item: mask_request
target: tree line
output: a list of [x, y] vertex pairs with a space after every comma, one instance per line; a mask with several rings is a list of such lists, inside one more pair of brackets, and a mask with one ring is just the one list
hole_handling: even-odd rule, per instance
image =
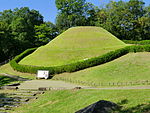
[[56, 0], [56, 6], [58, 10], [58, 14], [56, 18], [56, 25], [61, 32], [61, 30], [63, 31], [73, 26], [97, 26], [105, 28], [107, 30], [116, 36], [120, 39], [125, 40], [149, 40], [150, 38], [150, 5], [145, 7], [145, 3], [141, 0], [130, 0], [127, 2], [121, 0], [117, 2], [113, 1], [111, 1], [103, 7], [99, 8], [90, 3], [86, 2], [86, 0]]
[[0, 12], [0, 62], [1, 62], [11, 57], [15, 56], [28, 48], [36, 47], [44, 45], [50, 41], [54, 38], [59, 34], [63, 32], [67, 29], [71, 27], [80, 26], [96, 26], [104, 28], [122, 40], [150, 40], [150, 5], [145, 7], [145, 3], [141, 0], [130, 0], [127, 2], [121, 0], [117, 2], [111, 1], [103, 7], [98, 7], [93, 5], [92, 3], [86, 2], [86, 0], [55, 0], [55, 3], [58, 10], [58, 13], [56, 18], [55, 23], [49, 22], [44, 22], [43, 17], [39, 12], [35, 10], [31, 10], [27, 7], [17, 8], [13, 10], [5, 10], [2, 12]]

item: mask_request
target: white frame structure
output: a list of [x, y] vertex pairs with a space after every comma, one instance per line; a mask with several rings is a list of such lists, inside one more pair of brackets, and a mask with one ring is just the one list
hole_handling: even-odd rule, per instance
[[37, 78], [40, 79], [38, 78], [43, 78], [48, 79], [49, 75], [49, 71], [45, 70], [38, 70], [37, 73]]

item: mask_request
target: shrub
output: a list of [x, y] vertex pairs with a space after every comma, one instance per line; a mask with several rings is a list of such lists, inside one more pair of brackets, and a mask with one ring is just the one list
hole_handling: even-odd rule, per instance
[[124, 42], [128, 44], [132, 44], [143, 45], [149, 45], [150, 44], [150, 40], [145, 40], [139, 41], [127, 40], [121, 40]]
[[[11, 67], [15, 70], [22, 72], [27, 72], [31, 69], [27, 69], [32, 66], [21, 65], [17, 63], [24, 58], [26, 56], [30, 54], [36, 50], [36, 48], [30, 48], [32, 49], [28, 49], [24, 51], [24, 52], [17, 56], [12, 60], [10, 62]], [[26, 67], [26, 71], [25, 69]], [[30, 73], [30, 72], [29, 71], [29, 73]]]
[[99, 65], [113, 60], [126, 54], [130, 52], [143, 52], [145, 51], [150, 52], [150, 45], [137, 46], [133, 45], [135, 46], [128, 46], [124, 48], [119, 49], [114, 51], [112, 51], [101, 56], [96, 57], [92, 58], [86, 60], [78, 61], [74, 63], [58, 66], [50, 67], [34, 66], [24, 65], [18, 64], [19, 61], [26, 56], [30, 54], [37, 49], [35, 48], [29, 49], [25, 51], [19, 55], [14, 58], [10, 63], [10, 64], [14, 70], [16, 70], [22, 72], [33, 73], [37, 73], [37, 70], [49, 70], [49, 72], [52, 76], [52, 74], [57, 74], [65, 72], [72, 72], [77, 71], [90, 67]]

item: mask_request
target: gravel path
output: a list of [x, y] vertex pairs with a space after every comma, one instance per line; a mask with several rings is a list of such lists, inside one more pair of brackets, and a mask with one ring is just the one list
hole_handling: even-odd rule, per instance
[[46, 80], [32, 80], [30, 81], [26, 81], [19, 86], [20, 89], [38, 89], [40, 87], [46, 87], [50, 88], [48, 87], [55, 88], [59, 88], [57, 89], [61, 88], [68, 89], [72, 89], [76, 87], [80, 87], [84, 89], [100, 89], [98, 90], [102, 89], [105, 90], [103, 89], [110, 90], [116, 90], [131, 89], [150, 89], [150, 86], [140, 86], [124, 87], [114, 87], [102, 88], [98, 88], [86, 86], [78, 85], [70, 83], [69, 83], [62, 81]]
[[21, 84], [19, 87], [19, 89], [38, 89], [40, 87], [46, 87], [50, 88], [48, 87], [56, 88], [60, 88], [71, 89], [77, 87], [87, 88], [86, 87], [86, 86], [77, 85], [75, 84], [69, 83], [62, 81], [47, 80], [32, 80], [30, 81], [26, 81], [22, 83]]

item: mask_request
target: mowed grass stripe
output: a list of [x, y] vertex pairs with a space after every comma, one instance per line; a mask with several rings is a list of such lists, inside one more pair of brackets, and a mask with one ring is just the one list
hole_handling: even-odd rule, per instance
[[46, 66], [56, 66], [60, 65], [69, 64], [76, 61], [85, 59], [102, 55], [110, 51], [125, 47], [127, 45], [126, 44], [118, 39], [107, 31], [102, 28], [98, 27], [75, 27], [69, 29], [57, 37], [49, 43], [46, 45], [39, 48], [34, 52], [30, 55], [26, 57], [18, 63], [27, 65]]

